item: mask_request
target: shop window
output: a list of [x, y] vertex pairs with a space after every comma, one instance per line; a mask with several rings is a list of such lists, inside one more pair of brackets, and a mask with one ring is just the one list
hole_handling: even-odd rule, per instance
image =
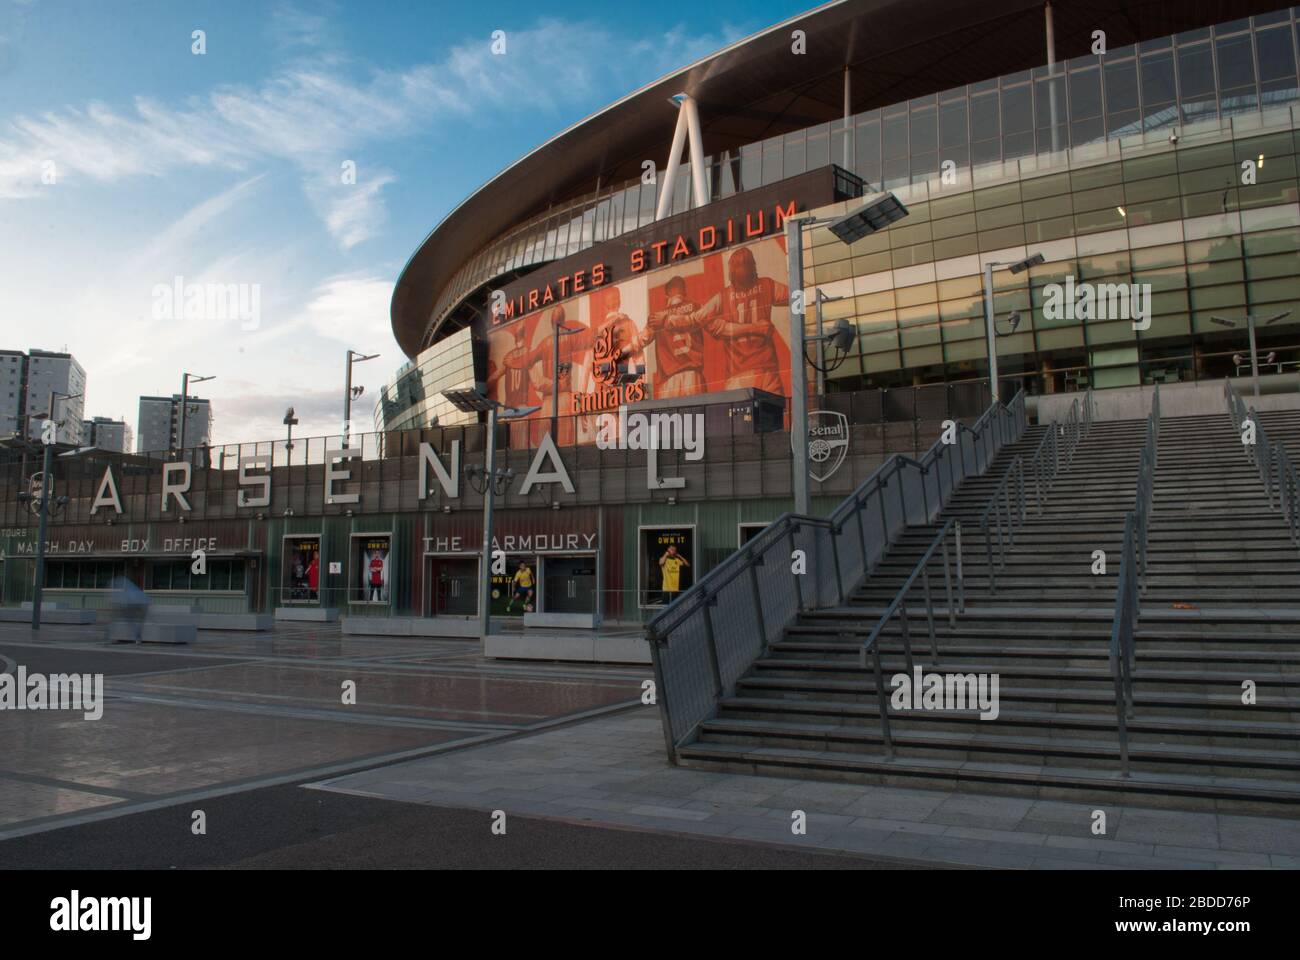
[[354, 535], [352, 539], [352, 561], [350, 603], [388, 604], [390, 600], [392, 565], [391, 537], [387, 535]]

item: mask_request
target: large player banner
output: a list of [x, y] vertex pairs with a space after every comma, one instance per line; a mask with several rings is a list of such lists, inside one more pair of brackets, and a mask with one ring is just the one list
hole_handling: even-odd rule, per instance
[[[787, 397], [790, 391], [789, 299], [785, 237], [777, 236], [683, 261], [610, 286], [600, 287], [497, 327], [489, 332], [489, 395], [510, 407], [540, 406], [533, 419], [551, 416], [553, 390], [559, 390], [560, 444], [592, 441], [595, 434], [595, 414], [646, 399], [665, 399], [750, 387]], [[559, 337], [559, 379], [555, 372], [553, 332], [557, 327], [571, 331]]]

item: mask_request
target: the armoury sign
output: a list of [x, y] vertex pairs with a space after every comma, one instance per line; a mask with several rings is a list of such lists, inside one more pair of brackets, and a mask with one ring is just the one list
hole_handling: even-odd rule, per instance
[[[436, 484], [444, 499], [457, 500], [461, 497], [462, 451], [461, 440], [452, 440], [446, 458], [429, 442], [420, 442], [413, 466], [409, 458], [399, 461], [403, 470], [414, 469], [418, 483], [417, 499], [424, 502], [433, 492]], [[680, 414], [671, 414], [653, 422], [655, 442], [646, 441], [646, 490], [679, 489], [686, 487], [686, 477], [661, 477], [656, 454], [659, 449], [674, 448], [687, 449], [687, 459], [699, 460], [704, 454], [704, 435], [701, 429], [687, 430]], [[568, 494], [576, 493], [575, 484], [550, 432], [543, 434], [517, 491], [524, 497], [537, 488], [558, 484]], [[348, 491], [345, 485], [353, 482], [353, 461], [360, 463], [361, 448], [327, 449], [322, 470], [323, 502], [327, 505], [361, 505], [362, 495], [358, 488]], [[238, 459], [236, 507], [251, 509], [270, 507], [272, 495], [271, 457], [252, 454]], [[161, 514], [178, 516], [194, 512], [190, 497], [195, 476], [192, 463], [182, 461], [161, 464], [157, 505]], [[99, 479], [89, 513], [94, 516], [104, 509], [120, 516], [125, 512], [116, 473], [110, 464]], [[607, 428], [607, 441], [616, 449], [636, 448], [618, 440], [628, 428], [626, 416]], [[683, 444], [688, 432], [690, 444]]]
[[832, 476], [845, 460], [849, 449], [850, 436], [848, 419], [844, 414], [829, 410], [816, 410], [809, 415], [808, 444], [809, 475], [818, 482], [824, 482]]

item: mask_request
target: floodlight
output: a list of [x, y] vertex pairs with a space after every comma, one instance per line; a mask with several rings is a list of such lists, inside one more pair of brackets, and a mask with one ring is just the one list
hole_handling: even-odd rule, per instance
[[1009, 269], [1011, 273], [1016, 274], [1023, 272], [1030, 267], [1040, 265], [1045, 262], [1045, 257], [1041, 253], [1037, 253], [1017, 263], [1009, 265]]
[[903, 203], [891, 192], [885, 192], [874, 196], [862, 206], [831, 222], [828, 226], [829, 231], [846, 244], [851, 244], [890, 225], [908, 216], [909, 212]]

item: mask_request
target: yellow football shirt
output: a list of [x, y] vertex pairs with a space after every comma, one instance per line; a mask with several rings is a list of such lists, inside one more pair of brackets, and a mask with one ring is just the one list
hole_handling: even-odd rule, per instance
[[662, 563], [663, 591], [668, 592], [677, 592], [680, 588], [680, 572], [683, 565], [682, 559], [678, 557], [669, 557]]

